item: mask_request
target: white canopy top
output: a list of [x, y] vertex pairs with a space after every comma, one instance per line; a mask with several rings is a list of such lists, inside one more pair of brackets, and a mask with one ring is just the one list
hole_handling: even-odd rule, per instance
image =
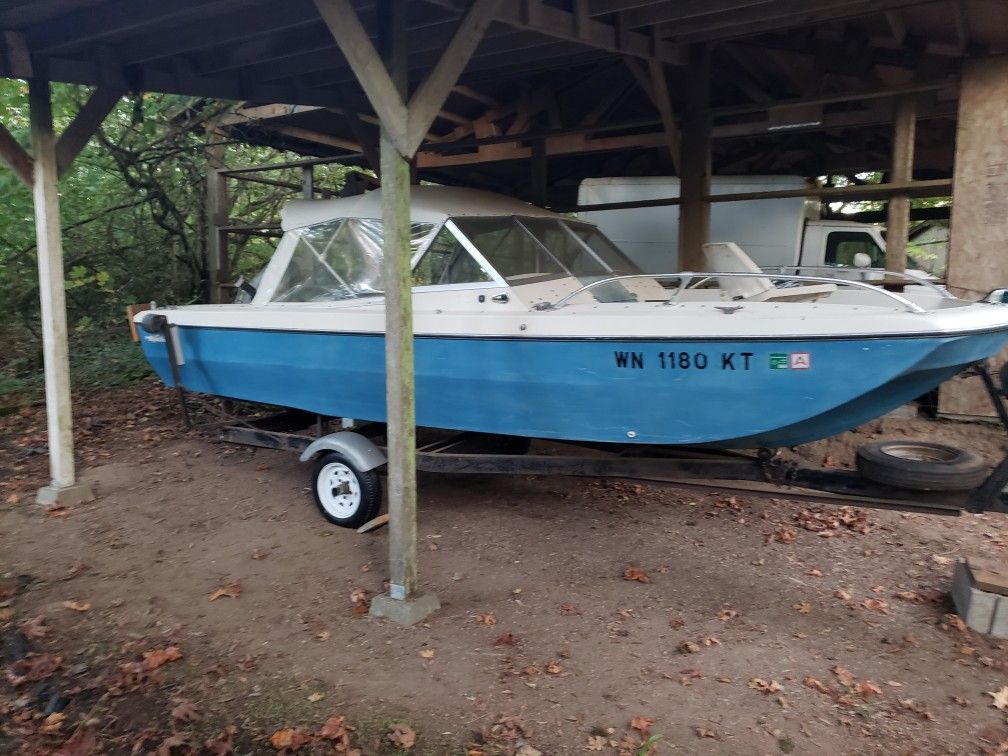
[[[557, 214], [510, 197], [481, 190], [440, 186], [412, 186], [411, 191], [411, 222], [440, 223], [449, 217], [472, 216], [504, 216], [563, 217]], [[323, 200], [292, 200], [285, 205], [281, 212], [282, 226], [284, 231], [342, 218], [359, 218], [380, 219], [382, 215], [380, 190], [373, 190], [351, 197]]]

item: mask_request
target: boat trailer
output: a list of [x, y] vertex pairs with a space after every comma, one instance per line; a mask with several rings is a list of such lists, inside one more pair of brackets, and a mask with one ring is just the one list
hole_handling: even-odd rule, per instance
[[[432, 473], [461, 473], [612, 478], [821, 503], [955, 516], [965, 512], [1008, 512], [1008, 455], [998, 464], [978, 487], [963, 491], [928, 491], [905, 489], [873, 482], [855, 471], [804, 466], [769, 449], [750, 453], [697, 448], [602, 444], [518, 438], [468, 432], [450, 433], [421, 430], [418, 434], [416, 469]], [[357, 424], [298, 411], [285, 411], [254, 421], [228, 425], [221, 429], [221, 441], [267, 449], [297, 451], [304, 462], [327, 450], [343, 454], [365, 471], [378, 470], [384, 463], [384, 423]], [[336, 424], [342, 423], [344, 429], [328, 432]]]

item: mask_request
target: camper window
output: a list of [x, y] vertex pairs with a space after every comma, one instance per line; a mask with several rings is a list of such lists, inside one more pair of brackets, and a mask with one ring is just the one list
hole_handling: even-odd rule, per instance
[[860, 232], [845, 232], [829, 232], [827, 239], [825, 257], [825, 264], [843, 267], [854, 267], [854, 258], [857, 253], [866, 253], [872, 260], [870, 267], [885, 267], [885, 253], [868, 233]]

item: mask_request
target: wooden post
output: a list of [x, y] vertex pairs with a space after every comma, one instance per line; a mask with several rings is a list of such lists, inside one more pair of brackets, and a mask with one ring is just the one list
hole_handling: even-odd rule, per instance
[[709, 194], [710, 185], [711, 119], [709, 111], [709, 84], [710, 64], [709, 51], [705, 45], [693, 45], [689, 52], [690, 64], [685, 91], [686, 101], [682, 130], [680, 161], [680, 215], [678, 248], [679, 252], [679, 271], [698, 271], [704, 268], [702, 246], [708, 241], [710, 205], [704, 198]]
[[90, 487], [76, 482], [74, 458], [63, 259], [59, 204], [56, 142], [53, 128], [49, 81], [31, 78], [29, 85], [31, 135], [34, 158], [33, 194], [36, 226], [38, 265], [51, 485], [39, 490], [37, 500], [41, 503], [77, 503], [91, 499]]
[[302, 166], [302, 195], [304, 199], [314, 199], [314, 165]]
[[[206, 194], [206, 252], [208, 287], [207, 295], [211, 303], [220, 303], [225, 272], [228, 267], [227, 260], [228, 241], [227, 232], [220, 229], [227, 224], [230, 213], [230, 208], [226, 177], [219, 172], [224, 168], [224, 145], [212, 145], [206, 149], [208, 162]], [[217, 132], [207, 132], [212, 135]]]
[[548, 167], [545, 140], [541, 139], [532, 142], [531, 149], [531, 186], [530, 199], [533, 204], [540, 207], [546, 207], [548, 200]]
[[[1008, 115], [1008, 55], [1001, 55], [967, 61], [963, 68], [958, 113], [947, 284], [953, 294], [976, 301], [993, 289], [1004, 286], [1008, 267]], [[981, 383], [975, 378], [957, 379], [943, 383], [939, 393], [939, 413], [951, 416], [994, 416], [993, 408]], [[1008, 357], [1007, 349], [992, 360], [992, 367], [998, 368]]]
[[[912, 181], [916, 120], [916, 99], [914, 95], [901, 95], [896, 99], [891, 176], [890, 180], [893, 184]], [[906, 195], [895, 195], [889, 200], [886, 242], [886, 271], [901, 273], [905, 271], [910, 215], [910, 197]]]
[[389, 593], [374, 597], [370, 610], [373, 616], [387, 617], [404, 625], [415, 624], [440, 606], [435, 595], [417, 591], [416, 451], [415, 442], [414, 345], [412, 326], [412, 278], [409, 241], [410, 225], [410, 163], [433, 120], [486, 29], [500, 0], [475, 0], [462, 17], [449, 45], [407, 105], [406, 4], [397, 0], [380, 0], [377, 11], [381, 57], [375, 49], [348, 0], [313, 0], [322, 17], [380, 119], [380, 157], [384, 239], [383, 284], [385, 292], [387, 429], [390, 583]]

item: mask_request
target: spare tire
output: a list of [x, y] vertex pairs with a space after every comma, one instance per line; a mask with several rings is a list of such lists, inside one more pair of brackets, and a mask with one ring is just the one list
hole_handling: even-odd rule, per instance
[[875, 442], [859, 446], [856, 455], [856, 465], [859, 472], [866, 478], [874, 482], [906, 489], [929, 491], [957, 491], [973, 489], [986, 479], [988, 472], [986, 461], [976, 453], [948, 445], [926, 441], [908, 439]]

